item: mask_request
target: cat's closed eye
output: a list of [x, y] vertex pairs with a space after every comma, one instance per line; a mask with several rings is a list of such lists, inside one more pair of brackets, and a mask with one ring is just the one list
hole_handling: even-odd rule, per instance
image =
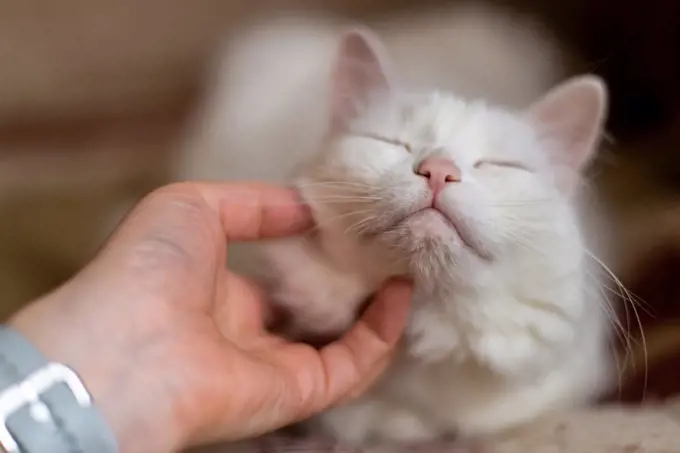
[[361, 137], [379, 141], [393, 145], [405, 149], [407, 152], [412, 153], [412, 148], [410, 144], [402, 141], [381, 136], [376, 134], [370, 133], [354, 133], [352, 134]]
[[530, 168], [523, 164], [519, 162], [499, 159], [483, 159], [478, 161], [474, 164], [474, 168], [478, 169], [486, 166], [490, 166], [510, 168], [518, 169], [523, 171], [532, 172]]

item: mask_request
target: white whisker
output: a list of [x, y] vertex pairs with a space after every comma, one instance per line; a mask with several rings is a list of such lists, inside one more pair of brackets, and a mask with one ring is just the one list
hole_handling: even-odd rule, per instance
[[[642, 349], [644, 373], [643, 380], [643, 400], [645, 396], [648, 383], [648, 353], [646, 339], [642, 322], [638, 310], [640, 304], [639, 299], [629, 291], [607, 265], [587, 249], [584, 250], [587, 254], [606, 274], [615, 284], [617, 288], [621, 291], [620, 295], [628, 318], [628, 302], [636, 321], [640, 334], [640, 344]], [[627, 322], [629, 332], [630, 330], [630, 319]]]

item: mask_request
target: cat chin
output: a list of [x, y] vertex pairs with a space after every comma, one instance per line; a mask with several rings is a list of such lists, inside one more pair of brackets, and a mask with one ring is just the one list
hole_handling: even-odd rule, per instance
[[394, 262], [404, 263], [403, 272], [416, 280], [428, 292], [436, 286], [441, 286], [441, 281], [457, 281], [456, 274], [463, 273], [467, 275], [478, 272], [485, 263], [464, 246], [458, 236], [453, 232], [449, 231], [444, 234], [428, 234], [419, 229], [412, 229], [405, 223], [399, 227], [384, 234], [379, 239], [390, 252]]
[[444, 242], [449, 242], [456, 239], [464, 246], [462, 239], [451, 222], [444, 217], [441, 213], [433, 209], [426, 209], [418, 212], [407, 219], [406, 223], [414, 238], [425, 237], [439, 238]]
[[453, 265], [478, 261], [488, 261], [489, 258], [481, 248], [470, 243], [469, 239], [462, 236], [460, 231], [455, 227], [449, 219], [434, 209], [428, 209], [419, 212], [410, 217], [403, 222], [399, 239], [401, 246], [409, 255], [414, 263], [420, 265], [439, 266], [449, 269]]

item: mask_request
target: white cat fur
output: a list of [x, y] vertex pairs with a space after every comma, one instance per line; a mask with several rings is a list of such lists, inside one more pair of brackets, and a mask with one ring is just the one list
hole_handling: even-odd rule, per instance
[[[599, 393], [609, 377], [606, 324], [598, 285], [591, 275], [574, 200], [578, 188], [578, 173], [596, 146], [606, 103], [603, 86], [596, 79], [577, 79], [560, 92], [559, 103], [542, 101], [522, 113], [466, 99], [483, 95], [453, 95], [441, 92], [398, 91], [361, 105], [360, 115], [349, 118], [342, 109], [342, 95], [327, 104], [314, 102], [328, 84], [319, 79], [319, 74], [330, 76], [337, 34], [330, 33], [309, 56], [329, 51], [328, 67], [318, 62], [292, 66], [273, 87], [272, 101], [264, 108], [247, 110], [237, 123], [224, 126], [244, 128], [226, 133], [247, 149], [278, 136], [259, 154], [241, 156], [252, 163], [231, 167], [231, 176], [256, 177], [285, 182], [289, 172], [298, 169], [297, 187], [312, 207], [319, 227], [317, 237], [278, 241], [264, 248], [276, 279], [274, 296], [299, 315], [300, 327], [323, 332], [343, 330], [351, 320], [358, 305], [388, 276], [407, 273], [417, 281], [414, 308], [402, 349], [393, 366], [376, 387], [358, 401], [331, 411], [318, 419], [320, 425], [342, 440], [362, 445], [375, 440], [418, 441], [451, 433], [484, 435], [525, 422], [544, 413], [585, 402]], [[461, 169], [462, 179], [442, 192], [440, 208], [457, 218], [478, 253], [471, 252], [436, 213], [428, 212], [398, 224], [392, 224], [421, 205], [428, 196], [427, 184], [413, 171], [418, 162], [432, 153], [451, 159]], [[317, 104], [330, 108], [345, 125], [323, 142], [328, 118]], [[283, 115], [289, 106], [279, 92], [285, 87], [302, 115]], [[273, 164], [273, 153], [286, 156], [287, 169]], [[377, 135], [378, 139], [348, 134], [344, 127], [355, 133]], [[380, 138], [402, 142], [410, 147], [387, 143]], [[255, 99], [253, 91], [242, 98]]]

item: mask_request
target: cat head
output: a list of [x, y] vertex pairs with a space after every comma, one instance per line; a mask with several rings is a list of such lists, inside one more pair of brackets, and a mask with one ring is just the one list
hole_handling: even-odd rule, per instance
[[582, 174], [597, 149], [606, 112], [607, 98], [605, 84], [596, 76], [582, 76], [567, 80], [521, 111], [513, 111], [478, 100], [467, 100], [446, 92], [414, 93], [401, 90], [380, 42], [367, 30], [352, 30], [342, 37], [330, 83], [329, 138], [321, 153], [304, 171], [298, 183], [303, 196], [311, 205], [323, 234], [350, 237], [356, 246], [381, 244], [385, 250], [408, 258], [410, 269], [419, 272], [448, 269], [453, 265], [475, 270], [522, 262], [541, 262], [545, 258], [579, 260], [581, 241], [572, 201]]

